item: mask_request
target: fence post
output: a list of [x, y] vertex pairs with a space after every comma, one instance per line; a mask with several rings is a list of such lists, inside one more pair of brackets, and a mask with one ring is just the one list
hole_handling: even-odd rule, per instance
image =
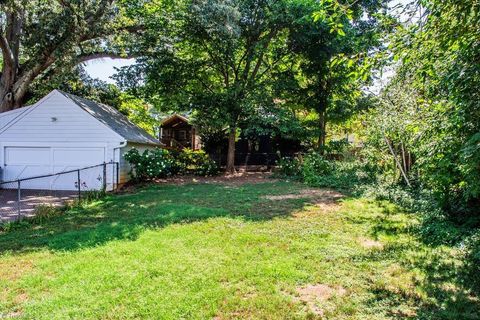
[[114, 163], [116, 164], [116, 190], [118, 190], [119, 184], [119, 162]]
[[17, 182], [17, 202], [18, 216], [20, 219], [21, 215], [21, 183], [19, 179]]
[[106, 164], [104, 161], [103, 166], [103, 192], [106, 192], [107, 185], [106, 176]]
[[112, 164], [112, 169], [111, 186], [111, 191], [114, 191], [115, 185], [115, 165], [113, 161], [110, 162], [111, 166]]
[[81, 184], [80, 175], [80, 169], [78, 169], [77, 172], [77, 180], [78, 196], [79, 201], [81, 198], [81, 187], [80, 182]]

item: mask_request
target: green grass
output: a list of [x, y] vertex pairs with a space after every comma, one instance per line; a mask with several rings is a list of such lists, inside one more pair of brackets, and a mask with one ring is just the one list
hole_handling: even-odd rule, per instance
[[[461, 251], [446, 247], [427, 247], [411, 232], [419, 222], [415, 217], [402, 212], [390, 204], [361, 199], [345, 198], [336, 206], [316, 206], [309, 197], [267, 200], [268, 195], [297, 194], [304, 186], [296, 183], [270, 182], [239, 187], [207, 184], [151, 186], [132, 194], [110, 196], [37, 224], [20, 225], [0, 234], [0, 318], [31, 319], [213, 319], [306, 319], [323, 317], [329, 319], [379, 319], [402, 318], [439, 319], [476, 319], [480, 317], [478, 299], [463, 287], [457, 276], [462, 267]], [[305, 301], [297, 292], [298, 288], [320, 284], [330, 287], [334, 292], [331, 296]]]

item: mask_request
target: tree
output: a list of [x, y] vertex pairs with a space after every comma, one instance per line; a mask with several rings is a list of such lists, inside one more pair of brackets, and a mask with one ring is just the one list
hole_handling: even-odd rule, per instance
[[60, 73], [64, 71], [70, 71], [75, 65], [88, 60], [103, 57], [126, 57], [125, 53], [120, 45], [122, 40], [129, 32], [138, 31], [139, 27], [131, 20], [125, 19], [122, 14], [123, 10], [114, 0], [91, 1], [87, 0], [70, 1], [56, 0], [35, 1], [29, 0], [22, 1], [9, 0], [0, 2], [0, 43], [2, 68], [0, 78], [0, 112], [2, 112], [21, 107], [32, 84], [50, 73]]
[[343, 121], [357, 111], [357, 101], [362, 95], [362, 86], [366, 84], [369, 79], [371, 59], [368, 52], [381, 45], [380, 36], [380, 20], [374, 17], [373, 13], [377, 13], [384, 5], [382, 1], [356, 1], [351, 5], [343, 5], [334, 0], [330, 0], [306, 8], [306, 19], [300, 20], [298, 24], [294, 25], [290, 34], [290, 49], [299, 55], [298, 72], [297, 77], [299, 88], [293, 99], [302, 104], [308, 109], [315, 111], [317, 115], [317, 147], [322, 153], [325, 145], [327, 121]]
[[431, 190], [446, 211], [456, 215], [469, 213], [477, 214], [480, 202], [480, 109], [479, 105], [480, 69], [479, 59], [480, 55], [479, 37], [480, 33], [480, 6], [478, 2], [447, 1], [430, 0], [412, 2], [415, 9], [407, 23], [399, 26], [388, 40], [397, 67], [396, 74], [380, 95], [381, 101], [375, 115], [369, 124], [373, 130], [377, 140], [384, 140], [380, 132], [389, 140], [394, 154], [402, 155], [402, 149], [406, 149], [407, 160], [413, 159], [410, 170], [404, 170], [410, 179], [418, 186]]
[[[177, 1], [170, 11], [163, 6], [162, 10], [149, 8], [139, 12], [148, 26], [153, 26], [141, 45], [142, 51], [149, 53], [138, 59], [137, 66], [125, 73], [130, 80], [140, 74], [145, 75], [141, 81], [145, 91], [156, 99], [166, 101], [170, 105], [177, 105], [187, 109], [195, 109], [198, 117], [210, 118], [212, 123], [220, 123], [228, 130], [227, 172], [234, 172], [235, 141], [239, 123], [253, 114], [262, 106], [258, 98], [271, 95], [270, 87], [281, 68], [289, 68], [288, 62], [291, 55], [286, 44], [288, 28], [296, 17], [295, 2], [267, 0], [192, 0], [181, 3]], [[131, 82], [124, 80], [130, 88], [134, 86]], [[159, 27], [162, 31], [159, 38]]]

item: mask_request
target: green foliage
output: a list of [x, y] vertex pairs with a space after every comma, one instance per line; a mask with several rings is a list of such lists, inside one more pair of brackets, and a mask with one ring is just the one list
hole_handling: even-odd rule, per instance
[[395, 159], [402, 163], [409, 180], [416, 187], [433, 191], [433, 195], [444, 210], [454, 216], [474, 215], [478, 212], [480, 195], [480, 176], [477, 171], [480, 166], [479, 138], [480, 122], [478, 88], [480, 84], [480, 66], [476, 58], [479, 54], [478, 36], [480, 32], [478, 25], [480, 8], [478, 2], [468, 3], [464, 2], [428, 0], [418, 3], [426, 9], [425, 14], [418, 22], [399, 26], [389, 40], [397, 66], [395, 76], [380, 94], [367, 122], [367, 145], [378, 152], [377, 159], [385, 174], [397, 180], [404, 180]]
[[281, 158], [277, 164], [276, 175], [282, 177], [286, 177], [292, 179], [299, 179], [311, 186], [318, 187], [326, 187], [339, 189], [347, 192], [356, 193], [360, 192], [367, 185], [374, 183], [376, 172], [375, 168], [371, 167], [368, 163], [359, 161], [334, 161], [328, 160], [317, 152], [309, 152], [303, 157], [290, 158], [288, 157]]
[[33, 213], [33, 217], [29, 219], [31, 223], [37, 224], [41, 224], [52, 218], [57, 216], [63, 214], [63, 210], [60, 208], [50, 205], [38, 205], [40, 206], [36, 206]]
[[157, 134], [158, 129], [160, 120], [159, 114], [153, 106], [142, 99], [130, 94], [122, 92], [118, 98], [119, 104], [118, 110], [122, 112], [135, 124], [150, 134], [154, 136]]
[[164, 178], [172, 175], [175, 171], [176, 167], [175, 160], [167, 150], [158, 148], [153, 150], [145, 150], [142, 154], [135, 148], [131, 148], [124, 156], [125, 160], [131, 165], [131, 175], [134, 180], [141, 181], [157, 178]]
[[[364, 53], [380, 45], [378, 34], [380, 21], [374, 13], [384, 6], [383, 1], [358, 1], [347, 6], [334, 1], [242, 1], [238, 0], [226, 1], [186, 0], [177, 2], [156, 2], [146, 5], [138, 3], [130, 13], [134, 19], [143, 20], [146, 26], [143, 36], [134, 41], [135, 48], [143, 53], [133, 67], [124, 68], [117, 79], [123, 88], [132, 92], [140, 92], [144, 98], [161, 108], [193, 110], [208, 146], [223, 135], [241, 130], [243, 134], [269, 134], [277, 136], [311, 139], [312, 135], [319, 136], [318, 121], [308, 131], [300, 120], [305, 110], [323, 113], [328, 109], [328, 121], [338, 121], [349, 117], [358, 110], [358, 101], [362, 95], [361, 86], [369, 81], [369, 58]], [[313, 18], [314, 13], [327, 12], [327, 18], [339, 12], [334, 24]]]
[[[297, 86], [286, 95], [293, 103], [302, 105], [303, 109], [314, 113], [319, 117], [312, 121], [305, 122], [307, 128], [311, 128], [311, 140], [316, 140], [309, 145], [322, 149], [325, 145], [327, 123], [343, 122], [363, 109], [361, 101], [365, 95], [362, 87], [368, 84], [371, 78], [372, 59], [366, 53], [382, 46], [380, 37], [382, 26], [380, 15], [370, 15], [386, 4], [381, 1], [356, 1], [351, 4], [343, 4], [335, 0], [325, 0], [310, 8], [314, 8], [313, 19], [306, 18], [293, 25], [290, 35], [290, 47], [298, 56], [298, 67], [294, 76]], [[363, 18], [368, 16], [368, 21]]]
[[88, 190], [81, 193], [80, 205], [83, 204], [87, 204], [101, 199], [105, 197], [106, 195], [106, 191], [102, 190]]
[[202, 176], [210, 176], [218, 174], [219, 170], [218, 166], [214, 161], [210, 159], [209, 155], [203, 150], [192, 150], [187, 148], [182, 150], [176, 154], [176, 161], [180, 169], [180, 172], [184, 174], [192, 174]]
[[[56, 1], [52, 0], [38, 1], [27, 0], [21, 1], [8, 0], [0, 2], [0, 6], [2, 26], [0, 30], [1, 39], [0, 44], [2, 59], [2, 69], [0, 73], [0, 111], [5, 111], [20, 106], [28, 100], [28, 93], [33, 92], [35, 87], [41, 87], [43, 82], [47, 82], [57, 76], [63, 76], [68, 74], [79, 64], [89, 60], [101, 57], [126, 57], [125, 44], [133, 31], [137, 29], [137, 21], [124, 16], [125, 10], [124, 1]], [[58, 83], [59, 79], [53, 82]]]
[[343, 156], [347, 153], [349, 148], [351, 147], [349, 142], [345, 139], [340, 139], [338, 140], [332, 140], [328, 141], [326, 145], [324, 146], [323, 150], [327, 155], [331, 157], [336, 156]]
[[463, 275], [465, 284], [475, 292], [480, 293], [480, 277], [477, 276], [480, 274], [480, 231], [476, 230], [478, 231], [471, 236], [465, 242], [466, 263], [467, 267]]
[[[268, 108], [274, 99], [273, 86], [285, 70], [285, 65], [291, 56], [286, 39], [288, 26], [294, 21], [303, 17], [295, 9], [298, 3], [287, 1], [242, 1], [238, 0], [224, 1], [187, 0], [178, 2], [173, 5], [166, 3], [139, 6], [132, 13], [133, 17], [146, 21], [145, 37], [139, 37], [135, 44], [144, 53], [135, 66], [127, 69], [118, 77], [124, 88], [129, 90], [140, 87], [145, 97], [155, 103], [179, 109], [193, 109], [197, 115], [197, 119], [204, 119], [211, 132], [235, 131], [240, 123], [260, 115], [267, 107], [270, 114], [262, 114], [261, 118], [265, 119], [273, 114], [275, 109]], [[138, 79], [138, 73], [146, 76]]]
[[218, 173], [219, 169], [215, 162], [202, 150], [194, 151], [190, 149], [184, 149], [180, 151], [170, 151], [158, 148], [153, 150], [146, 150], [141, 154], [137, 149], [133, 148], [123, 155], [132, 167], [130, 174], [135, 181], [145, 181], [157, 178], [163, 178], [178, 174], [192, 174], [202, 176], [210, 176]]
[[334, 168], [332, 163], [325, 159], [323, 156], [316, 152], [310, 152], [305, 155], [302, 162], [301, 171], [302, 177], [305, 182], [310, 185], [315, 185], [318, 183], [319, 177], [325, 176], [331, 174]]
[[282, 157], [277, 163], [277, 167], [275, 171], [275, 176], [290, 178], [300, 178], [301, 174], [301, 164], [300, 160], [296, 157]]

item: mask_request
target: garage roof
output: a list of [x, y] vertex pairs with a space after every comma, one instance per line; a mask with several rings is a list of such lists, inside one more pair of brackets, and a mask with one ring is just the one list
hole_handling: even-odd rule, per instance
[[21, 108], [5, 112], [1, 113], [0, 114], [0, 129], [1, 129], [8, 124], [14, 119], [21, 114], [27, 110], [30, 106], [26, 106]]
[[8, 126], [12, 125], [15, 121], [21, 117], [34, 107], [42, 103], [43, 100], [52, 94], [60, 94], [67, 98], [102, 123], [122, 137], [128, 142], [140, 143], [141, 144], [161, 145], [160, 141], [153, 137], [144, 130], [131, 122], [127, 117], [114, 108], [110, 106], [79, 97], [75, 95], [64, 92], [60, 90], [55, 90], [34, 105], [24, 107], [6, 112], [0, 113], [0, 131]]
[[129, 142], [148, 144], [160, 145], [161, 143], [141, 128], [134, 124], [124, 115], [114, 108], [110, 106], [79, 97], [75, 95], [64, 92], [60, 90], [56, 90], [79, 106], [87, 112], [110, 128]]

